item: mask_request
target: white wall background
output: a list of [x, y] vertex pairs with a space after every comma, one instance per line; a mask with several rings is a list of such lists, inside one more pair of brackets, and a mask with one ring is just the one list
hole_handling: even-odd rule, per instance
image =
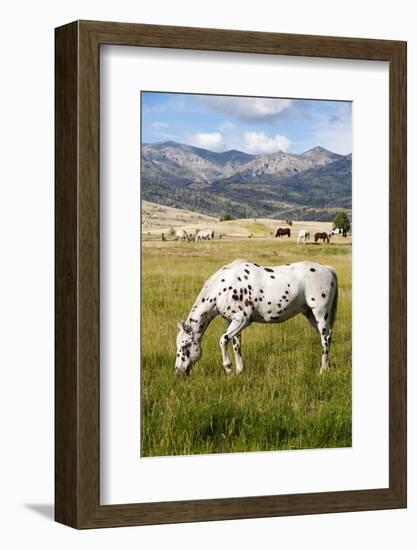
[[244, 5], [241, 0], [200, 2], [157, 0], [139, 3], [123, 0], [78, 0], [55, 2], [32, 2], [15, 0], [2, 6], [0, 112], [0, 184], [2, 192], [0, 212], [0, 363], [2, 376], [0, 387], [0, 514], [2, 521], [0, 544], [9, 549], [31, 546], [49, 549], [90, 548], [93, 543], [98, 548], [206, 548], [233, 546], [244, 548], [276, 546], [294, 548], [346, 549], [372, 547], [381, 550], [390, 548], [415, 549], [417, 538], [417, 379], [415, 369], [417, 354], [417, 305], [416, 301], [417, 253], [414, 240], [409, 240], [409, 506], [407, 510], [150, 527], [78, 532], [52, 522], [53, 477], [53, 223], [54, 27], [76, 19], [90, 19], [347, 36], [382, 38], [407, 40], [409, 47], [409, 235], [417, 234], [416, 147], [417, 48], [416, 19], [412, 2], [406, 0], [338, 3], [333, 0], [302, 0], [280, 3], [276, 0], [258, 0]]

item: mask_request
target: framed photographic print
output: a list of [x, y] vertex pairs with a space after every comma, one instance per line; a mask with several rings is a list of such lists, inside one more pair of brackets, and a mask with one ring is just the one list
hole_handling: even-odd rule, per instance
[[406, 46], [405, 42], [80, 21], [56, 29], [56, 521], [78, 528], [87, 528], [399, 508], [406, 507]]

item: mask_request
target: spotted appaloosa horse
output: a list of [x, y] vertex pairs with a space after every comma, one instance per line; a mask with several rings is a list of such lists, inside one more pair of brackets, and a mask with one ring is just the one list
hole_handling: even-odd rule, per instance
[[279, 237], [287, 235], [289, 237], [291, 236], [291, 232], [289, 228], [284, 228], [278, 227], [275, 234], [275, 237]]
[[283, 323], [301, 312], [320, 334], [323, 351], [320, 372], [329, 367], [328, 355], [330, 347], [337, 305], [338, 285], [336, 272], [332, 267], [308, 262], [302, 262], [272, 267], [264, 267], [247, 260], [236, 260], [230, 264], [223, 267], [208, 279], [193, 306], [187, 320], [178, 323], [177, 350], [175, 369], [178, 374], [189, 374], [193, 366], [199, 359], [202, 353], [201, 344], [202, 338], [209, 324], [219, 314], [230, 324], [220, 340], [223, 364], [226, 374], [233, 374], [232, 363], [227, 350], [228, 343], [232, 339], [236, 365], [236, 375], [243, 370], [241, 351], [241, 332], [253, 322], [264, 323]]
[[329, 239], [330, 237], [339, 236], [346, 237], [347, 235], [347, 233], [345, 229], [336, 227], [337, 228], [332, 229], [329, 234]]

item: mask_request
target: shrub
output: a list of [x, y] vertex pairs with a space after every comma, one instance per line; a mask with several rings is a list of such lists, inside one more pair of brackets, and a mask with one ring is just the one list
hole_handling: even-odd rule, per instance
[[333, 220], [333, 227], [336, 228], [341, 228], [348, 232], [350, 231], [351, 225], [348, 215], [344, 211], [340, 211], [338, 212], [337, 212]]
[[222, 213], [219, 218], [219, 220], [220, 222], [233, 220], [234, 219], [232, 215], [228, 213]]

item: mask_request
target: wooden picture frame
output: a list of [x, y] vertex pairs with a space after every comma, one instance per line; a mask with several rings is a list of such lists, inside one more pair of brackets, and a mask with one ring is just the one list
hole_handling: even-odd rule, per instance
[[[75, 528], [91, 528], [265, 517], [398, 508], [406, 507], [406, 42], [163, 26], [85, 21], [77, 21], [56, 29], [56, 332], [55, 337], [56, 353], [55, 388], [56, 486], [55, 517], [57, 521]], [[389, 221], [390, 225], [389, 270], [389, 488], [316, 493], [114, 505], [100, 505], [99, 490], [100, 401], [99, 308], [99, 200], [99, 66], [100, 46], [107, 44], [149, 47], [380, 61], [389, 62], [390, 107], [389, 140]]]

